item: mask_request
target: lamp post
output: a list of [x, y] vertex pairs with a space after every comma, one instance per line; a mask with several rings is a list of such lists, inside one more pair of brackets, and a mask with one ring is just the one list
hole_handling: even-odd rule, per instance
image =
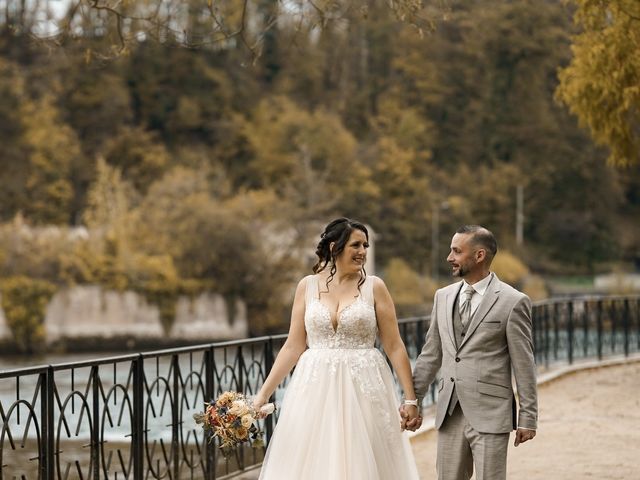
[[439, 277], [439, 272], [438, 265], [440, 253], [439, 254], [440, 220], [440, 212], [448, 209], [450, 204], [446, 201], [433, 203], [432, 212], [432, 236], [431, 240], [432, 246], [431, 256], [432, 270], [432, 277], [437, 284]]
[[523, 243], [523, 239], [524, 215], [523, 211], [524, 207], [524, 188], [522, 184], [518, 185], [517, 184], [516, 199], [516, 244], [520, 247]]

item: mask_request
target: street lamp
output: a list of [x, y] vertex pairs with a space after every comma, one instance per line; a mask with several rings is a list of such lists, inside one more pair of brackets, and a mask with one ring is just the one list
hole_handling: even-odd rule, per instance
[[438, 263], [439, 261], [439, 248], [440, 226], [439, 228], [440, 220], [440, 211], [446, 211], [449, 207], [449, 202], [445, 201], [434, 203], [432, 207], [432, 239], [431, 237], [432, 248], [431, 252], [432, 256], [431, 260], [432, 264], [432, 277], [436, 283], [438, 283], [439, 275]]

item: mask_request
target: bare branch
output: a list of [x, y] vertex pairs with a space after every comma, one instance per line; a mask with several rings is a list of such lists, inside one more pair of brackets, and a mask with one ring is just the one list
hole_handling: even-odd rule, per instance
[[[124, 54], [130, 44], [140, 39], [140, 34], [161, 42], [170, 35], [181, 45], [187, 48], [198, 48], [230, 41], [234, 39], [247, 50], [254, 62], [260, 56], [262, 45], [268, 32], [272, 31], [283, 17], [297, 25], [295, 31], [302, 34], [316, 27], [326, 28], [331, 22], [346, 21], [355, 21], [359, 18], [366, 18], [369, 0], [298, 0], [292, 9], [280, 9], [283, 0], [274, 1], [270, 10], [260, 12], [264, 17], [258, 18], [259, 31], [255, 31], [256, 21], [250, 18], [254, 0], [240, 0], [234, 5], [235, 11], [230, 17], [219, 0], [202, 0], [198, 7], [211, 20], [206, 24], [200, 24], [196, 33], [184, 26], [180, 10], [186, 5], [185, 1], [137, 3], [133, 1], [125, 2], [121, 0], [72, 0], [71, 7], [56, 32], [47, 31], [43, 36], [32, 32], [33, 37], [57, 45], [64, 44], [65, 38], [72, 35], [78, 13], [85, 15], [92, 11], [105, 13], [100, 19], [107, 22], [104, 27], [110, 31], [118, 47], [105, 54], [105, 58]], [[420, 31], [425, 28], [432, 31], [436, 23], [428, 10], [437, 10], [441, 7], [422, 7], [423, 0], [388, 0], [388, 7], [399, 20], [415, 27]], [[445, 3], [449, 0], [440, 0], [436, 4]], [[94, 19], [88, 18], [88, 25], [92, 23]]]

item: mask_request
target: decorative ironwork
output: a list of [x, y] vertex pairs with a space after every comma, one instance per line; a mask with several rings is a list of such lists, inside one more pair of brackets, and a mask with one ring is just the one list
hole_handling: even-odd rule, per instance
[[[192, 419], [192, 414], [203, 410], [204, 404], [227, 389], [253, 394], [259, 389], [286, 337], [280, 335], [63, 364], [40, 366], [0, 372], [0, 479], [80, 479], [212, 479], [230, 476], [262, 461], [265, 449], [254, 449], [249, 445], [241, 446], [230, 459], [220, 455], [215, 444], [209, 444]], [[640, 351], [640, 296], [628, 297], [591, 297], [554, 300], [533, 304], [533, 319], [536, 362], [543, 365]], [[426, 316], [400, 319], [400, 331], [410, 357], [414, 362], [422, 347], [430, 319]], [[277, 418], [277, 413], [261, 421], [268, 442]], [[288, 379], [276, 391], [273, 400], [280, 401]], [[426, 403], [435, 402], [437, 393], [433, 387]]]

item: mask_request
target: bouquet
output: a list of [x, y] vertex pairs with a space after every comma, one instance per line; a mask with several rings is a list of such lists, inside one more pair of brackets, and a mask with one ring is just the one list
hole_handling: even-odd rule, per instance
[[213, 402], [207, 404], [204, 412], [194, 414], [194, 419], [197, 424], [201, 424], [206, 436], [210, 442], [215, 436], [221, 440], [220, 448], [225, 456], [229, 455], [235, 447], [247, 441], [251, 438], [253, 447], [258, 448], [263, 446], [262, 432], [256, 424], [256, 420], [274, 412], [275, 408], [273, 403], [266, 404], [257, 411], [250, 400], [241, 393], [230, 391], [225, 391]]

